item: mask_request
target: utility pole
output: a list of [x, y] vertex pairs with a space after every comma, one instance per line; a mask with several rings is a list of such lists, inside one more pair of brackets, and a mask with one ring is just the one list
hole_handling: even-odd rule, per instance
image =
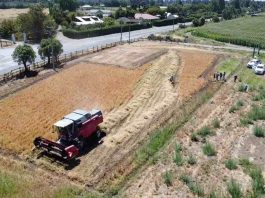
[[2, 44], [2, 37], [0, 35], [0, 39], [1, 49], [3, 47]]
[[[53, 70], [55, 70], [55, 66], [54, 57], [54, 50], [53, 43], [52, 41], [51, 46], [52, 50], [51, 48], [52, 52], [52, 60]], [[52, 35], [52, 27], [48, 27], [49, 29], [49, 36], [51, 39]]]
[[122, 41], [122, 23], [120, 23], [121, 30], [120, 41], [121, 43]]
[[54, 51], [53, 42], [52, 44], [52, 58], [53, 70], [55, 70], [55, 66], [54, 57]]
[[130, 23], [129, 25], [129, 45], [130, 43]]

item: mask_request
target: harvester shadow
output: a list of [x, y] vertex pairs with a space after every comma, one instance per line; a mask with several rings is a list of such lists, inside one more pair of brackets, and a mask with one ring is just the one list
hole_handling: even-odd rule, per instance
[[[88, 154], [88, 153], [94, 149], [99, 145], [103, 143], [103, 139], [106, 135], [106, 132], [105, 132], [101, 130], [101, 133], [99, 138], [92, 138], [86, 142], [86, 146], [85, 147], [80, 154], [79, 158], [80, 157], [81, 157]], [[68, 162], [67, 165], [66, 167], [65, 165], [65, 170], [71, 170], [76, 167], [76, 166], [80, 164], [81, 161], [78, 157], [77, 159], [73, 159], [73, 160]]]

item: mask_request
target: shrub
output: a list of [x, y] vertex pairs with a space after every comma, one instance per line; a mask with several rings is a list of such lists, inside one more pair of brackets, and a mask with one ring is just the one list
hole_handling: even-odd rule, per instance
[[189, 155], [188, 161], [187, 159], [188, 164], [193, 165], [197, 163], [197, 161], [195, 157], [191, 155], [190, 157]]
[[183, 175], [180, 175], [179, 179], [184, 183], [187, 185], [191, 183], [192, 183], [192, 178], [189, 176], [185, 174], [181, 174]]
[[8, 19], [9, 20], [5, 19], [4, 19], [0, 25], [0, 34], [3, 38], [7, 38], [10, 39], [12, 34], [15, 33], [16, 33], [17, 29], [16, 31], [16, 25], [14, 20]]
[[251, 197], [263, 197], [259, 195], [264, 195], [265, 193], [265, 188], [264, 190], [265, 182], [262, 173], [261, 169], [247, 159], [241, 159], [239, 162], [241, 166], [242, 166], [245, 173], [249, 174], [249, 175], [252, 179], [252, 189], [253, 193]]
[[182, 166], [184, 163], [183, 158], [181, 154], [182, 153], [177, 152], [179, 153], [175, 153], [174, 162], [175, 162], [177, 166]]
[[220, 20], [218, 16], [214, 16], [212, 19], [214, 23], [216, 23], [220, 22]]
[[199, 20], [199, 21], [200, 24], [198, 25], [203, 26], [205, 23], [205, 18], [203, 17], [202, 16]]
[[231, 159], [227, 160], [225, 162], [226, 169], [227, 167], [229, 170], [233, 170], [237, 169], [237, 162], [235, 160]]
[[245, 92], [245, 88], [244, 84], [240, 84], [238, 88], [238, 91], [243, 92]]
[[240, 159], [239, 162], [240, 165], [242, 166], [245, 173], [250, 174], [251, 171], [257, 167], [251, 162], [247, 159]]
[[204, 191], [202, 187], [196, 182], [192, 181], [192, 178], [189, 176], [185, 174], [182, 174], [179, 178], [183, 183], [187, 185], [192, 193], [199, 196], [203, 196], [204, 195]]
[[214, 128], [220, 128], [220, 122], [217, 118], [215, 119], [214, 119], [212, 124]]
[[241, 120], [240, 118], [240, 123], [244, 126], [245, 126], [249, 124], [253, 124], [253, 123], [250, 119], [246, 118], [242, 118]]
[[242, 198], [243, 196], [242, 192], [241, 191], [241, 187], [233, 178], [227, 185], [227, 189], [232, 198]]
[[215, 156], [217, 152], [216, 151], [213, 145], [208, 142], [201, 148], [203, 149], [203, 153], [208, 156]]
[[165, 184], [168, 186], [172, 186], [173, 179], [172, 172], [170, 171], [166, 171], [163, 176]]
[[178, 142], [175, 146], [175, 152], [178, 153], [182, 151], [182, 147], [180, 143], [179, 145]]
[[254, 96], [253, 100], [256, 101], [264, 100], [265, 98], [265, 90], [264, 89], [260, 89], [259, 92], [259, 94], [255, 96]]
[[200, 26], [200, 22], [197, 18], [192, 21], [194, 27], [196, 27]]
[[250, 175], [252, 179], [252, 186], [253, 194], [256, 196], [254, 197], [259, 197], [258, 195], [264, 194], [265, 193], [265, 189], [264, 188], [265, 184], [261, 169], [260, 168], [257, 168], [253, 169], [250, 173]]
[[208, 135], [213, 135], [214, 133], [208, 126], [204, 126], [206, 127], [203, 127], [197, 131], [197, 134], [203, 137], [210, 136]]
[[242, 100], [238, 100], [236, 104], [237, 107], [241, 107], [244, 106], [244, 102]]
[[204, 191], [202, 187], [196, 182], [192, 182], [192, 183], [188, 185], [189, 188], [194, 195], [199, 195], [197, 196], [202, 197], [204, 195]]
[[182, 149], [181, 145], [180, 144], [176, 144], [175, 150], [175, 154], [174, 161], [176, 164], [176, 165], [181, 166], [184, 164], [184, 161], [181, 153]]
[[199, 139], [196, 133], [192, 133], [191, 136], [191, 140], [195, 142], [198, 142], [199, 140]]
[[260, 107], [256, 106], [253, 106], [250, 112], [248, 113], [247, 118], [254, 121], [261, 120], [265, 120], [265, 108], [264, 106]]
[[262, 128], [258, 126], [255, 126], [253, 129], [253, 134], [257, 137], [264, 137], [265, 135], [265, 130]]

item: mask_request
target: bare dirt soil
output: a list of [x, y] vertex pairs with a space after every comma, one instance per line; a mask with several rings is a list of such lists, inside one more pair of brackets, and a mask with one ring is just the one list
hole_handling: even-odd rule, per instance
[[[253, 93], [246, 93], [238, 92], [238, 87], [239, 83], [235, 83], [231, 80], [222, 86], [222, 87], [209, 102], [202, 106], [198, 110], [184, 127], [177, 131], [175, 136], [165, 150], [159, 154], [159, 161], [154, 165], [150, 165], [126, 186], [122, 196], [127, 197], [133, 194], [136, 197], [196, 197], [185, 183], [180, 180], [180, 175], [187, 175], [204, 190], [204, 198], [214, 191], [223, 197], [229, 197], [227, 190], [227, 183], [233, 178], [239, 183], [244, 194], [251, 192], [251, 179], [249, 175], [245, 173], [239, 164], [237, 170], [230, 170], [225, 167], [225, 161], [232, 158], [236, 160], [243, 159], [248, 159], [252, 162], [260, 166], [265, 171], [264, 165], [265, 161], [263, 154], [264, 144], [264, 138], [259, 138], [254, 136], [252, 130], [253, 126], [244, 126], [240, 124], [240, 120], [250, 109], [253, 103], [252, 99]], [[191, 141], [191, 134], [206, 126], [213, 127], [213, 122], [217, 118], [220, 122], [220, 128], [214, 128], [215, 135], [204, 138], [197, 142]], [[202, 148], [206, 141], [214, 145], [218, 155], [212, 157], [208, 157], [203, 153]], [[175, 149], [177, 143], [181, 145], [183, 149], [181, 153], [185, 162], [181, 167], [174, 163]], [[171, 172], [172, 180], [172, 186], [166, 186], [164, 176], [167, 171]], [[229, 109], [239, 101], [242, 101], [244, 105], [234, 113], [229, 112]], [[195, 165], [188, 164], [187, 159], [192, 155], [197, 161]], [[263, 122], [259, 121], [257, 124], [263, 126]]]
[[112, 49], [108, 49], [98, 53], [87, 56], [82, 60], [85, 62], [87, 61], [92, 62], [110, 65], [121, 66], [121, 67], [132, 68], [140, 66], [158, 57], [167, 52], [167, 50], [160, 48], [162, 49], [151, 49], [145, 48], [141, 49], [129, 46], [130, 45], [125, 45]]
[[[39, 82], [0, 101], [0, 117], [5, 119], [0, 119], [1, 133], [1, 148], [10, 149], [17, 152], [29, 152], [32, 147], [34, 137], [41, 135], [55, 140], [55, 135], [51, 133], [51, 125], [62, 116], [76, 108], [83, 108], [87, 109], [97, 107], [104, 111], [105, 122], [100, 126], [107, 134], [102, 143], [87, 154], [80, 157], [78, 165], [67, 171], [43, 159], [37, 159], [35, 163], [61, 174], [73, 181], [77, 181], [90, 186], [94, 186], [103, 179], [115, 177], [115, 168], [126, 169], [126, 167], [119, 167], [120, 164], [128, 159], [144, 140], [148, 139], [149, 135], [167, 119], [170, 111], [178, 106], [193, 94], [205, 86], [208, 80], [203, 74], [214, 64], [220, 55], [209, 51], [171, 45], [148, 42], [141, 42], [128, 46], [123, 46], [111, 49], [116, 53], [106, 52], [112, 55], [106, 64], [93, 63], [88, 61], [99, 62], [99, 57], [80, 58], [80, 63], [59, 73]], [[142, 55], [147, 50], [147, 55], [142, 59], [144, 64], [148, 58], [149, 62], [140, 67], [133, 69], [123, 68], [119, 66], [135, 65], [135, 53], [140, 51]], [[110, 66], [111, 59], [116, 60], [121, 56], [118, 52], [128, 48], [129, 53], [121, 62], [117, 62], [119, 67]], [[170, 76], [176, 76], [176, 85], [172, 86], [169, 80]], [[161, 56], [154, 56], [157, 52]]]

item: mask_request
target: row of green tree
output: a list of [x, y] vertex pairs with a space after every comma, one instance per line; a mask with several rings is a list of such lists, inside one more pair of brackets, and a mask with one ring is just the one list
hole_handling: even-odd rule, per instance
[[[51, 58], [54, 58], [54, 60], [57, 64], [59, 55], [63, 52], [63, 47], [61, 43], [57, 39], [51, 38], [47, 38], [49, 39], [43, 39], [40, 44], [40, 46], [38, 50], [38, 53], [43, 60], [47, 59], [47, 65], [50, 66], [51, 60]], [[29, 73], [29, 69], [27, 65], [28, 63], [32, 63], [34, 62], [36, 58], [36, 54], [32, 47], [30, 45], [24, 44], [25, 45], [20, 45], [16, 47], [12, 55], [13, 59], [20, 64], [23, 64], [25, 71], [26, 74]]]

